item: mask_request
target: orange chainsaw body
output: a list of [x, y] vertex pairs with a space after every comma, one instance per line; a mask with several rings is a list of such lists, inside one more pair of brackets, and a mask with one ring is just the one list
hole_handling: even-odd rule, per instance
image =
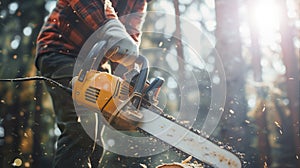
[[83, 105], [93, 110], [96, 110], [102, 113], [106, 119], [109, 119], [113, 112], [117, 111], [121, 104], [128, 99], [132, 91], [132, 88], [130, 92], [130, 85], [124, 80], [114, 75], [110, 74], [106, 72], [102, 72], [94, 70], [91, 70], [86, 73], [86, 76], [82, 82], [75, 77], [75, 81], [73, 87], [73, 98], [78, 105]]

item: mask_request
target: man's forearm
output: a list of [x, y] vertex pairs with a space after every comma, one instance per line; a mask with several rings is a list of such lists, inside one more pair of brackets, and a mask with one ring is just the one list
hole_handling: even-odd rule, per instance
[[[112, 5], [112, 1], [114, 4], [118, 2], [111, 0], [66, 0], [71, 7], [77, 15], [80, 18], [84, 21], [86, 25], [95, 31], [104, 24], [107, 20], [112, 19], [118, 19], [122, 22], [126, 29], [128, 33], [137, 43], [139, 45], [141, 34], [141, 28], [143, 24], [147, 6], [147, 0], [139, 0], [127, 1], [123, 4], [127, 6], [122, 10], [118, 12], [119, 19]], [[121, 1], [117, 3], [122, 3]], [[120, 10], [119, 8], [115, 10]], [[121, 4], [116, 4], [119, 5]]]

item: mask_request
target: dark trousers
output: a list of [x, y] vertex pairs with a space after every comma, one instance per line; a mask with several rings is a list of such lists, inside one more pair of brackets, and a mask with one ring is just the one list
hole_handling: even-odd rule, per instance
[[[75, 110], [71, 94], [58, 87], [56, 87], [49, 83], [47, 83], [47, 89], [52, 99], [53, 106], [55, 113], [55, 117], [57, 125], [61, 132], [61, 134], [58, 138], [57, 143], [57, 148], [55, 154], [53, 166], [58, 168], [60, 167], [64, 168], [69, 167], [75, 168], [80, 167], [97, 167], [102, 154], [103, 150], [101, 146], [95, 144], [93, 139], [88, 135], [78, 120], [78, 117]], [[69, 86], [72, 78], [73, 70], [73, 66], [75, 62], [75, 59], [61, 54], [51, 53], [53, 54], [45, 55], [37, 60], [37, 64], [39, 69], [42, 75], [53, 79], [57, 81], [65, 86]]]

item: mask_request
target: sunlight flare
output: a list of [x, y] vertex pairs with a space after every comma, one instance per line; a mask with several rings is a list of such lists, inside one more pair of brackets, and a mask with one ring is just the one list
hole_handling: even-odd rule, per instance
[[262, 1], [258, 1], [254, 8], [254, 10], [252, 14], [251, 13], [252, 20], [255, 25], [257, 28], [262, 39], [262, 43], [265, 44], [269, 44], [279, 40], [277, 35], [279, 28], [281, 17], [281, 11], [280, 6], [275, 2], [277, 1], [267, 0], [260, 0]]

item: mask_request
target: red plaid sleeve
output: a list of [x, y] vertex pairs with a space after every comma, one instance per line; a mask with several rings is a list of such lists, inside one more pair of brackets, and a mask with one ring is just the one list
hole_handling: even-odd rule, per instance
[[90, 1], [84, 0], [67, 0], [67, 1], [76, 14], [84, 21], [85, 21], [87, 25], [91, 25], [89, 26], [94, 30], [98, 29], [103, 23], [105, 21], [104, 10], [103, 2], [100, 0], [88, 0]]
[[124, 13], [123, 15], [119, 17], [120, 20], [124, 25], [127, 31], [136, 42], [140, 42], [141, 34], [141, 28], [143, 24], [148, 0], [136, 0], [135, 3], [128, 3], [127, 7], [125, 8]]
[[37, 56], [42, 55], [45, 53], [57, 52], [76, 57], [87, 38], [96, 30], [104, 24], [107, 19], [118, 17], [134, 40], [138, 42], [140, 41], [141, 29], [148, 0], [58, 0], [56, 7], [50, 15], [47, 21], [42, 28], [37, 41]]
[[[92, 0], [88, 1], [84, 0], [67, 0], [67, 1], [77, 15], [89, 25], [94, 30], [98, 29], [107, 19], [113, 18], [117, 18], [117, 15], [114, 10], [113, 6], [118, 6], [118, 3], [123, 3], [118, 0]], [[139, 41], [140, 37], [140, 32], [141, 26], [143, 22], [144, 17], [143, 17], [146, 9], [148, 0], [137, 0], [133, 1], [127, 0], [123, 2], [127, 2], [123, 4], [127, 6], [125, 8], [122, 12], [118, 9], [118, 15], [121, 16], [121, 21], [125, 26], [128, 32], [132, 37], [135, 41]]]

